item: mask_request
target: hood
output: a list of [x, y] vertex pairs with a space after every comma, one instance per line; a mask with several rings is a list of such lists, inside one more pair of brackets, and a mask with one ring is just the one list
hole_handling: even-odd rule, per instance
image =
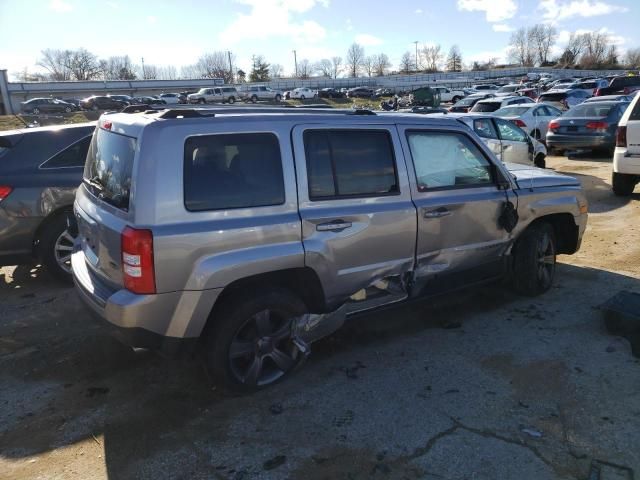
[[566, 175], [557, 173], [551, 170], [538, 168], [531, 166], [521, 164], [509, 163], [505, 163], [506, 168], [514, 175], [519, 188], [525, 189], [528, 188], [537, 188], [563, 186], [580, 186], [580, 182], [576, 178]]

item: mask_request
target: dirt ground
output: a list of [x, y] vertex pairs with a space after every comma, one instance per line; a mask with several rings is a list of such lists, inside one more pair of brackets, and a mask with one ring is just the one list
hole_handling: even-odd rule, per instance
[[256, 395], [236, 398], [226, 397], [212, 388], [197, 361], [169, 361], [148, 352], [128, 350], [104, 334], [101, 327], [89, 321], [73, 290], [58, 286], [37, 267], [5, 267], [0, 270], [0, 479], [348, 479], [632, 479], [640, 469], [640, 361], [632, 355], [628, 340], [607, 333], [598, 306], [620, 290], [640, 291], [640, 193], [626, 200], [614, 197], [610, 188], [611, 160], [586, 156], [547, 159], [549, 167], [578, 177], [586, 188], [590, 202], [589, 226], [580, 253], [561, 257], [555, 286], [545, 295], [535, 299], [518, 297], [499, 285], [362, 317], [316, 345], [308, 364], [293, 379]]

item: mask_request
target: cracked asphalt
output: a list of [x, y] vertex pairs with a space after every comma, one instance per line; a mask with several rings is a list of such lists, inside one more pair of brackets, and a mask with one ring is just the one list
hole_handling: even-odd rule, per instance
[[36, 267], [5, 267], [0, 270], [0, 478], [7, 479], [371, 479], [632, 479], [640, 470], [640, 360], [632, 355], [629, 341], [606, 332], [599, 306], [620, 290], [640, 291], [640, 195], [620, 200], [610, 192], [610, 161], [581, 155], [575, 158], [550, 157], [548, 166], [579, 177], [587, 189], [592, 211], [582, 250], [575, 256], [561, 256], [555, 285], [549, 293], [535, 299], [516, 296], [500, 284], [360, 317], [332, 336], [314, 345], [312, 355], [303, 369], [289, 381], [249, 397], [226, 397], [212, 387], [197, 361], [169, 361], [148, 352], [128, 350], [104, 334], [101, 327], [89, 321], [73, 291], [58, 286]]

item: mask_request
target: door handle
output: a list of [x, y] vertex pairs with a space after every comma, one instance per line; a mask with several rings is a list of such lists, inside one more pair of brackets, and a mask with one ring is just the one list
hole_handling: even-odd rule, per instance
[[339, 232], [352, 226], [352, 222], [348, 222], [341, 220], [335, 220], [330, 222], [318, 224], [316, 226], [316, 231], [328, 231]]
[[425, 211], [423, 215], [423, 218], [427, 219], [434, 218], [439, 218], [449, 216], [452, 212], [445, 208], [438, 208], [438, 209], [430, 211]]

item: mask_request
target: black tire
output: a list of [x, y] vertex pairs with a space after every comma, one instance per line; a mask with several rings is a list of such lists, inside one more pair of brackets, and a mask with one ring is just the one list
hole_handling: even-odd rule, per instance
[[545, 155], [541, 153], [540, 153], [535, 157], [534, 161], [534, 165], [539, 168], [546, 168], [546, 162]]
[[306, 100], [305, 99], [305, 96], [303, 95], [302, 95], [298, 98], [302, 101]]
[[275, 101], [277, 102], [281, 102], [282, 98], [283, 97], [279, 94], [278, 93], [275, 97]]
[[201, 104], [206, 104], [206, 100], [204, 98], [200, 98], [198, 102]]
[[230, 104], [234, 104], [235, 102], [235, 97], [231, 96], [230, 98], [229, 96], [228, 103]]
[[[72, 284], [72, 278], [70, 266], [70, 258], [72, 245], [77, 233], [77, 229], [74, 217], [72, 212], [63, 212], [50, 219], [39, 236], [38, 250], [38, 254], [43, 264], [48, 272], [57, 279], [70, 285]], [[60, 260], [64, 260], [67, 266], [63, 267]], [[67, 255], [69, 255], [68, 259], [63, 258]]]
[[255, 104], [255, 102], [256, 104], [258, 99], [256, 95], [252, 95], [250, 99], [251, 102]]
[[40, 113], [40, 109], [36, 107], [34, 109], [33, 107], [32, 113], [35, 115], [39, 115]]
[[613, 172], [612, 177], [612, 189], [615, 195], [620, 196], [630, 196], [633, 192], [638, 179], [635, 175], [624, 174]]
[[451, 101], [452, 105], [453, 104], [457, 103], [460, 99], [460, 97], [458, 96], [454, 96]]
[[67, 113], [70, 113], [72, 111], [71, 107], [65, 107], [64, 111]]
[[[216, 311], [215, 318], [210, 319], [215, 324], [205, 333], [206, 351], [206, 365], [215, 384], [231, 391], [247, 393], [265, 388], [282, 380], [299, 368], [305, 360], [305, 356], [291, 340], [290, 320], [305, 313], [308, 309], [303, 302], [288, 290], [281, 288], [272, 288], [262, 292], [254, 290], [229, 299]], [[231, 353], [232, 345], [236, 345], [236, 353]]]
[[528, 227], [515, 244], [514, 249], [513, 275], [512, 279], [514, 288], [518, 293], [529, 296], [535, 296], [546, 292], [552, 285], [555, 274], [556, 256], [556, 244], [555, 233], [551, 225], [542, 221]]

